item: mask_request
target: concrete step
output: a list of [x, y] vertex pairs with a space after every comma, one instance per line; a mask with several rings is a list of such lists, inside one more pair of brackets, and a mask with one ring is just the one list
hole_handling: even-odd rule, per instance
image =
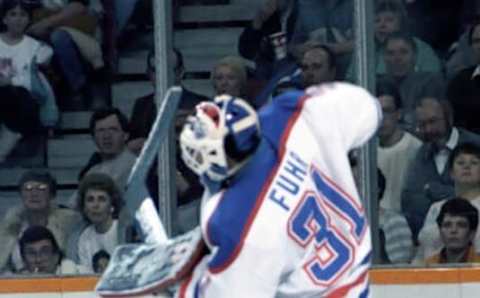
[[152, 93], [153, 91], [153, 87], [150, 81], [126, 81], [115, 83], [112, 87], [112, 100], [113, 106], [119, 108], [129, 119], [136, 99]]
[[[177, 30], [174, 34], [174, 44], [183, 53], [186, 72], [210, 72], [216, 61], [225, 56], [230, 55], [237, 55], [237, 40], [243, 28], [230, 28], [213, 28], [199, 29]], [[147, 65], [146, 60], [149, 48], [144, 48], [140, 50], [130, 51], [125, 51], [121, 53], [118, 66], [118, 74], [145, 74]]]
[[86, 165], [90, 157], [95, 151], [95, 145], [90, 135], [79, 135], [75, 137], [57, 139], [53, 139], [48, 141], [47, 149], [48, 165], [51, 168], [77, 168], [79, 169]]
[[[207, 22], [217, 22], [240, 21], [247, 21], [253, 19], [256, 9], [249, 5], [245, 5], [245, 3], [235, 3], [237, 4], [225, 5], [199, 6], [185, 6], [181, 7], [179, 17], [179, 22], [182, 23]], [[259, 0], [253, 2], [254, 6], [258, 6]]]
[[[80, 169], [76, 167], [71, 167], [69, 168], [35, 168], [48, 171], [56, 180], [59, 187], [69, 187], [78, 184], [78, 179], [77, 179]], [[0, 180], [0, 188], [12, 190], [17, 187], [22, 175], [30, 169], [20, 168], [22, 167], [15, 167], [17, 168], [0, 169], [0, 177], [2, 177]]]
[[79, 112], [62, 112], [60, 121], [59, 126], [61, 130], [82, 130], [89, 129], [89, 122], [93, 112], [89, 111], [83, 111]]

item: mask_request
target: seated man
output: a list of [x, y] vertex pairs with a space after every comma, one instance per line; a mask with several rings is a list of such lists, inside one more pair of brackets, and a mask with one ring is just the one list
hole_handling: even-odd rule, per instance
[[21, 255], [25, 266], [19, 273], [30, 274], [54, 274], [58, 275], [69, 274], [82, 274], [92, 273], [87, 268], [76, 264], [72, 261], [63, 257], [63, 253], [60, 249], [58, 244], [53, 235], [47, 228], [40, 226], [31, 226], [25, 230], [19, 241]]
[[426, 265], [431, 265], [449, 263], [457, 263], [480, 262], [480, 255], [476, 254], [472, 246], [472, 241], [476, 233], [478, 225], [478, 215], [479, 211], [468, 201], [461, 198], [455, 198], [446, 202], [442, 207], [440, 213], [437, 218], [437, 224], [439, 228], [443, 246], [442, 250], [437, 254], [431, 257], [426, 260]]
[[417, 122], [417, 131], [424, 143], [417, 152], [415, 157], [408, 170], [407, 178], [402, 191], [401, 205], [402, 210], [408, 221], [412, 230], [415, 240], [424, 221], [429, 208], [434, 203], [443, 199], [454, 197], [454, 185], [450, 175], [447, 163], [449, 157], [453, 149], [460, 144], [467, 142], [471, 142], [476, 144], [480, 144], [480, 137], [468, 131], [453, 126], [453, 113], [448, 101], [428, 97], [420, 100], [415, 110], [415, 114]]
[[[127, 145], [130, 150], [136, 154], [140, 154], [142, 148], [147, 138], [157, 115], [157, 108], [155, 102], [154, 94], [153, 93], [146, 96], [136, 99], [130, 119], [129, 126], [129, 139]], [[207, 101], [209, 98], [191, 91], [182, 85], [182, 81], [185, 71], [183, 56], [179, 50], [174, 48], [170, 52], [170, 58], [174, 67], [174, 84], [182, 87], [182, 92], [175, 121], [175, 130], [178, 135], [187, 115], [191, 113], [194, 109], [195, 105], [202, 101]], [[178, 149], [176, 161], [177, 166], [176, 179], [177, 183], [178, 203], [181, 205], [200, 197], [203, 189], [198, 180], [191, 170], [187, 168], [181, 159], [179, 153]], [[155, 86], [156, 71], [154, 50], [152, 47], [147, 56], [147, 73], [151, 83]], [[155, 171], [151, 171], [148, 176], [148, 188], [152, 196], [157, 197], [158, 177]], [[156, 166], [152, 166], [152, 169], [156, 170]]]
[[414, 158], [422, 143], [419, 139], [412, 134], [406, 131], [401, 125], [403, 106], [399, 91], [393, 83], [387, 80], [381, 80], [377, 82], [376, 90], [376, 94], [383, 112], [383, 117], [381, 125], [377, 133], [379, 140], [377, 151], [377, 164], [379, 168], [385, 176], [386, 180], [386, 184], [385, 193], [380, 204], [384, 209], [399, 212], [401, 212], [401, 190], [407, 177], [407, 173], [408, 167]]
[[88, 163], [81, 171], [79, 176], [80, 180], [84, 175], [95, 172], [105, 173], [111, 176], [115, 181], [118, 187], [123, 191], [125, 188], [130, 170], [135, 163], [136, 157], [127, 147], [126, 144], [128, 137], [128, 121], [124, 114], [116, 108], [107, 108], [95, 111], [90, 120], [90, 130], [98, 150], [97, 152], [93, 154]]

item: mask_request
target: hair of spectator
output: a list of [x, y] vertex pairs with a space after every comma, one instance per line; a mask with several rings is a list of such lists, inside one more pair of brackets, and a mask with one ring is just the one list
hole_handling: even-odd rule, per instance
[[323, 50], [327, 55], [328, 59], [329, 67], [331, 69], [336, 69], [337, 65], [336, 56], [330, 47], [319, 41], [315, 40], [308, 40], [308, 41], [301, 45], [298, 49], [299, 56], [298, 57], [299, 63], [302, 60], [304, 55], [308, 52], [317, 49]]
[[35, 181], [35, 182], [44, 183], [48, 185], [50, 194], [53, 198], [56, 194], [57, 188], [57, 183], [55, 179], [48, 171], [40, 170], [29, 170], [24, 173], [23, 174], [20, 179], [18, 185], [20, 190], [21, 190], [24, 184], [28, 182]]
[[386, 12], [390, 12], [394, 14], [398, 15], [400, 23], [400, 27], [402, 31], [409, 31], [408, 13], [404, 4], [403, 1], [395, 0], [381, 0], [376, 2], [375, 9], [375, 14], [378, 15], [379, 13]]
[[458, 156], [462, 154], [466, 154], [473, 155], [479, 159], [480, 159], [480, 146], [476, 145], [475, 143], [469, 142], [465, 142], [456, 146], [451, 153], [448, 160], [448, 169], [451, 170], [453, 169], [453, 165], [455, 160]]
[[480, 19], [476, 19], [471, 26], [468, 32], [468, 40], [470, 45], [472, 45], [473, 41], [473, 34], [476, 29], [476, 28], [480, 26]]
[[453, 216], [465, 217], [469, 223], [469, 227], [470, 231], [476, 231], [478, 226], [478, 211], [476, 207], [472, 205], [469, 201], [460, 197], [456, 197], [449, 200], [443, 205], [438, 216], [437, 217], [436, 221], [439, 228], [441, 227], [444, 218], [446, 214]]
[[58, 253], [60, 257], [59, 262], [63, 258], [63, 254], [52, 232], [48, 228], [41, 226], [35, 225], [27, 228], [23, 233], [19, 241], [20, 252], [23, 259], [25, 259], [25, 249], [26, 245], [36, 242], [44, 240], [49, 240], [51, 243], [54, 250], [54, 253]]
[[422, 107], [425, 103], [425, 101], [433, 101], [439, 104], [442, 110], [444, 118], [447, 120], [449, 127], [453, 126], [454, 120], [454, 114], [453, 109], [450, 102], [447, 99], [437, 97], [433, 95], [431, 96], [426, 96], [419, 100], [416, 106], [417, 109]]
[[111, 201], [111, 205], [113, 208], [112, 217], [117, 219], [119, 211], [122, 205], [122, 199], [120, 191], [118, 187], [114, 181], [109, 175], [102, 173], [91, 173], [82, 178], [80, 182], [78, 190], [77, 205], [79, 211], [80, 211], [87, 222], [89, 222], [88, 218], [84, 215], [85, 197], [89, 190], [98, 190], [106, 192], [110, 197]]
[[92, 260], [92, 267], [93, 267], [95, 272], [99, 271], [98, 270], [98, 263], [100, 259], [105, 258], [109, 260], [110, 258], [110, 254], [104, 250], [103, 249], [98, 251], [93, 255]]
[[[1, 12], [0, 11], [1, 18], [3, 21], [3, 19], [9, 11], [17, 7], [19, 7], [23, 10], [27, 12], [28, 15], [30, 20], [32, 19], [32, 10], [31, 6], [27, 1], [21, 0], [4, 0], [0, 2], [1, 4], [0, 8]], [[5, 23], [4, 25], [2, 21], [2, 31], [5, 29]]]
[[117, 108], [112, 108], [108, 107], [108, 108], [99, 109], [94, 112], [90, 120], [89, 127], [91, 134], [93, 135], [95, 131], [95, 127], [97, 122], [102, 120], [110, 116], [115, 115], [120, 123], [121, 127], [124, 132], [128, 132], [129, 124], [128, 120], [124, 114]]
[[389, 79], [385, 78], [381, 78], [377, 80], [376, 87], [376, 96], [378, 97], [386, 95], [390, 96], [394, 99], [395, 109], [397, 110], [402, 108], [403, 106], [401, 95], [399, 90], [395, 84]]
[[415, 54], [417, 53], [417, 46], [414, 39], [412, 35], [404, 31], [398, 31], [400, 32], [395, 32], [387, 36], [386, 40], [385, 41], [385, 46], [387, 46], [390, 41], [395, 40], [402, 40], [407, 43]]
[[245, 90], [247, 82], [247, 67], [243, 59], [237, 56], [227, 56], [217, 61], [213, 68], [212, 75], [212, 79], [215, 72], [218, 68], [222, 66], [226, 66], [230, 68], [235, 74], [239, 79], [241, 83], [241, 92], [243, 93]]

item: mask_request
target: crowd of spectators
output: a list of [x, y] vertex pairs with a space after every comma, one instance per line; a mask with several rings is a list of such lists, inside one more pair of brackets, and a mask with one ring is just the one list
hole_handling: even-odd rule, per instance
[[[111, 12], [101, 0], [79, 1], [48, 0], [38, 1], [1, 0], [0, 75], [0, 163], [6, 160], [19, 139], [55, 130], [62, 112], [72, 110], [93, 110], [89, 129], [97, 150], [78, 174], [78, 188], [64, 206], [56, 202], [56, 179], [47, 171], [26, 171], [18, 183], [21, 206], [12, 208], [0, 222], [0, 271], [4, 274], [59, 274], [98, 273], [103, 271], [116, 245], [137, 240], [133, 221], [124, 209], [123, 193], [128, 175], [147, 138], [157, 112], [153, 93], [132, 100], [134, 106], [131, 115], [126, 115], [105, 96], [95, 96], [92, 87], [112, 64], [105, 52], [105, 18], [109, 13], [115, 20], [114, 40], [121, 39], [129, 20], [140, 0], [118, 1]], [[480, 108], [476, 101], [480, 93], [480, 21], [473, 17], [480, 9], [473, 1], [430, 1], [376, 0], [374, 30], [376, 94], [383, 113], [382, 123], [378, 131], [379, 231], [383, 263], [429, 265], [453, 262], [476, 262], [480, 260], [480, 246], [477, 228], [480, 204], [480, 129], [476, 113]], [[182, 87], [183, 91], [175, 123], [176, 135], [197, 103], [221, 94], [242, 97], [259, 109], [281, 93], [337, 80], [355, 81], [353, 0], [263, 0], [259, 10], [238, 38], [238, 53], [234, 52], [210, 65], [211, 94], [201, 94], [184, 86], [183, 81], [187, 68], [181, 51], [173, 47], [168, 54], [174, 72], [174, 84]], [[177, 155], [176, 181], [179, 206], [199, 201], [203, 187]], [[146, 75], [154, 87], [156, 71], [154, 49], [148, 48]], [[146, 183], [153, 198], [158, 198], [156, 167], [152, 167]], [[448, 10], [456, 15], [454, 19], [444, 17]], [[194, 218], [189, 226], [195, 225], [199, 218]], [[175, 8], [184, 2], [174, 1]], [[440, 34], [442, 27], [449, 34]]]

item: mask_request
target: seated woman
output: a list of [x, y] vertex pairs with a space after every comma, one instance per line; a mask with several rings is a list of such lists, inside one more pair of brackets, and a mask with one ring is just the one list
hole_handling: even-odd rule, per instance
[[1, 5], [1, 17], [4, 25], [0, 33], [0, 93], [3, 98], [0, 102], [0, 162], [6, 158], [21, 136], [34, 134], [42, 126], [51, 127], [55, 126], [58, 119], [58, 113], [53, 92], [48, 82], [37, 68], [44, 67], [48, 64], [53, 53], [48, 45], [26, 35], [25, 31], [31, 19], [31, 11], [24, 1], [18, 0], [4, 0]]
[[21, 269], [19, 273], [26, 274], [54, 274], [58, 275], [67, 274], [73, 274], [92, 273], [86, 267], [76, 264], [72, 261], [64, 257], [64, 256], [54, 236], [50, 231], [50, 230], [42, 226], [31, 226], [25, 230], [19, 241], [20, 251], [25, 267]]
[[[457, 146], [453, 151], [448, 162], [451, 177], [454, 182], [456, 196], [466, 199], [476, 208], [480, 210], [480, 147], [471, 143], [465, 143]], [[428, 212], [421, 230], [418, 237], [419, 245], [416, 256], [413, 263], [417, 264], [421, 264], [430, 257], [438, 252], [442, 245], [439, 228], [437, 224], [437, 218], [443, 205], [449, 200], [447, 199], [432, 204]], [[477, 229], [474, 239], [473, 244], [476, 251], [480, 251], [480, 235]]]
[[75, 262], [94, 270], [92, 262], [94, 255], [99, 251], [103, 250], [111, 255], [118, 244], [127, 242], [132, 239], [129, 225], [130, 221], [127, 212], [121, 212], [122, 202], [121, 194], [115, 183], [110, 176], [100, 173], [93, 173], [85, 176], [80, 183], [78, 193], [78, 208], [82, 214], [84, 219], [84, 223], [79, 225], [71, 235], [68, 241], [67, 256]]
[[19, 187], [21, 197], [22, 205], [11, 209], [0, 223], [0, 233], [1, 237], [0, 246], [0, 271], [11, 271], [15, 272], [21, 269], [24, 265], [21, 256], [17, 241], [28, 227], [38, 225], [46, 227], [50, 230], [57, 240], [60, 249], [65, 249], [67, 235], [69, 235], [73, 228], [81, 222], [81, 217], [79, 213], [68, 209], [59, 209], [54, 203], [56, 192], [56, 181], [48, 172], [32, 171], [25, 172], [20, 180]]
[[227, 94], [236, 97], [246, 98], [248, 101], [247, 86], [247, 68], [242, 58], [235, 56], [227, 56], [218, 61], [213, 68], [211, 76], [215, 95]]

